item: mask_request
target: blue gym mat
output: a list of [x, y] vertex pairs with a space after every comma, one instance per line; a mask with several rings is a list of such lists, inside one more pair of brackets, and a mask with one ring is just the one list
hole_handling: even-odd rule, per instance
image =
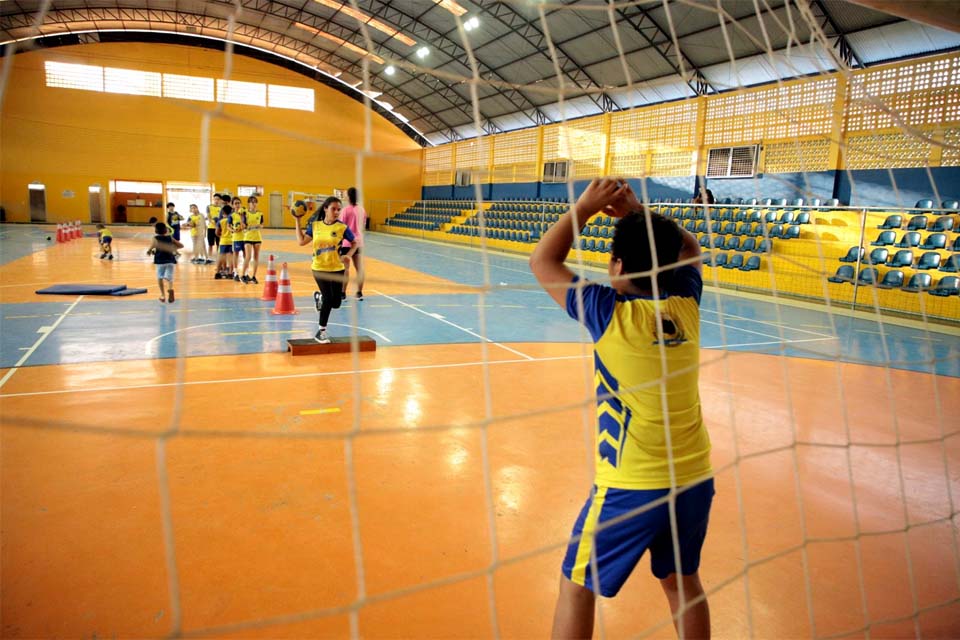
[[35, 294], [46, 295], [102, 295], [125, 296], [146, 293], [148, 289], [129, 289], [124, 285], [75, 284], [58, 284], [36, 291]]

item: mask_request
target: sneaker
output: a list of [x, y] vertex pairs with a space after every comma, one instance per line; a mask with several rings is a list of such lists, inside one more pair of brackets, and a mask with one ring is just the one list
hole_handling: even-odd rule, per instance
[[99, 257], [101, 258], [99, 259], [105, 259], [107, 254], [106, 253], [102, 253]]
[[113, 260], [114, 258], [115, 257], [111, 254], [108, 255], [108, 260]]
[[251, 276], [249, 282], [253, 284], [259, 284], [258, 280], [257, 279], [255, 276]]
[[322, 295], [319, 291], [315, 291], [314, 293], [315, 307], [318, 313], [320, 312], [322, 304]]
[[206, 259], [205, 261], [204, 259], [204, 263], [208, 265], [216, 263], [215, 262], [215, 261], [210, 259]]
[[219, 280], [223, 278], [223, 274], [219, 272], [217, 272], [214, 277], [214, 279]]
[[323, 344], [329, 344], [331, 341], [328, 336], [326, 330], [320, 329], [315, 335], [315, 339], [318, 343]]
[[250, 280], [248, 276], [244, 275], [241, 277], [241, 281], [245, 284], [249, 284], [250, 282]]
[[234, 274], [233, 279], [234, 281], [239, 282], [242, 280], [238, 274]]
[[172, 304], [175, 300], [175, 295], [173, 290], [168, 290], [167, 301]]
[[357, 291], [355, 295], [356, 295], [356, 299], [359, 301], [361, 301], [364, 299], [362, 291]]

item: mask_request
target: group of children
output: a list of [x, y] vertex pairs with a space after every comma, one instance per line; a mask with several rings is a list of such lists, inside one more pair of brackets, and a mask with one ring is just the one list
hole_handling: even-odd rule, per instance
[[[259, 264], [264, 214], [257, 209], [258, 201], [257, 196], [249, 196], [245, 208], [240, 197], [231, 197], [227, 194], [214, 194], [213, 203], [207, 207], [207, 216], [213, 223], [212, 228], [202, 227], [206, 229], [207, 243], [211, 251], [218, 246], [218, 258], [215, 279], [230, 279], [247, 284], [259, 284], [256, 275]], [[203, 218], [198, 211], [195, 215], [191, 206], [191, 227], [195, 243], [199, 242], [202, 247], [201, 227]], [[244, 257], [241, 264], [240, 254]]]

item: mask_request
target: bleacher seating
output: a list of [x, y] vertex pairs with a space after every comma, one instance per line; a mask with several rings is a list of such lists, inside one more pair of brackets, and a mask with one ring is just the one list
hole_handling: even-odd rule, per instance
[[917, 292], [931, 288], [932, 280], [932, 276], [928, 273], [917, 273], [912, 276], [907, 284], [901, 288], [903, 291], [912, 292]]
[[877, 285], [878, 287], [886, 289], [900, 288], [903, 284], [904, 278], [904, 272], [900, 270], [892, 270], [886, 272], [881, 280]]
[[859, 260], [864, 260], [865, 251], [863, 247], [853, 246], [848, 250], [847, 254], [839, 259], [840, 262], [855, 263]]
[[947, 276], [940, 279], [936, 286], [928, 291], [929, 294], [943, 297], [956, 295], [960, 295], [960, 278], [953, 276]]

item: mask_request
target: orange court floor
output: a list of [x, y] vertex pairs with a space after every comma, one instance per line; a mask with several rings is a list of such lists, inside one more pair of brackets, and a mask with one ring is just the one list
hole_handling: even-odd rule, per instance
[[[365, 301], [350, 298], [334, 317], [333, 331], [377, 336], [377, 352], [293, 357], [283, 350], [286, 338], [311, 335], [316, 323], [307, 253], [279, 231], [269, 232], [263, 250], [289, 262], [298, 316], [275, 317], [259, 286], [212, 280], [212, 268], [178, 264], [176, 304], [160, 305], [145, 250], [148, 234], [118, 231], [119, 261], [100, 261], [92, 237], [61, 245], [45, 242], [46, 226], [0, 226], [0, 366], [0, 441], [2, 638], [342, 638], [543, 638], [549, 633], [561, 562], [574, 520], [591, 489], [594, 406], [591, 346], [574, 321], [537, 291], [522, 259], [378, 234], [368, 236]], [[956, 331], [911, 328], [738, 298], [709, 289], [704, 296], [700, 386], [704, 417], [711, 435], [717, 492], [700, 572], [709, 596], [715, 638], [960, 637], [960, 562], [956, 500], [960, 492], [960, 387]], [[598, 637], [675, 637], [665, 600], [644, 558], [617, 598], [600, 601]], [[38, 296], [33, 291], [58, 281], [144, 285], [149, 293], [125, 298]]]

